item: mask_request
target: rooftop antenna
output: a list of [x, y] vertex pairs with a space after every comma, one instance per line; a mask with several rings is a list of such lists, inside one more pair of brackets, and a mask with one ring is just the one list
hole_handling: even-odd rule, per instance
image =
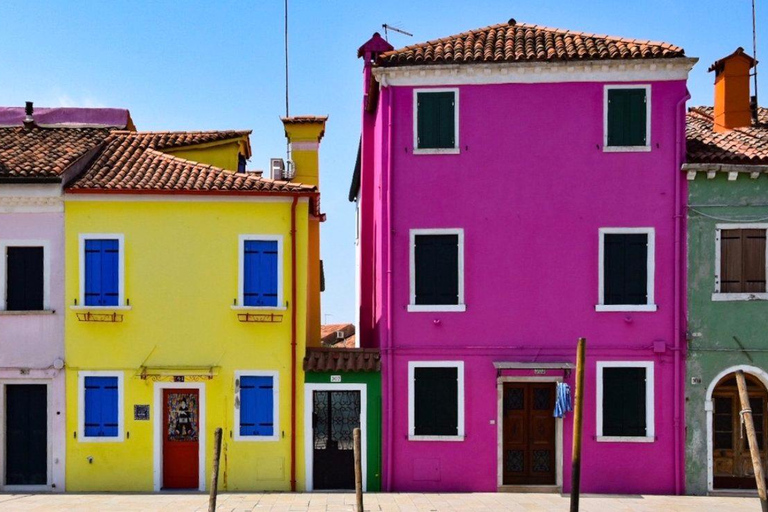
[[388, 30], [393, 30], [391, 31], [396, 32], [413, 38], [413, 34], [406, 31], [390, 25], [386, 24], [381, 25], [384, 30], [385, 36], [385, 40], [389, 41], [388, 40]]
[[758, 64], [757, 59], [756, 30], [756, 13], [755, 0], [752, 0], [752, 15], [753, 47], [753, 56], [755, 63], [753, 72], [754, 82], [754, 94], [752, 98], [753, 105], [752, 112], [753, 120], [756, 125], [758, 122], [758, 89], [757, 68]]

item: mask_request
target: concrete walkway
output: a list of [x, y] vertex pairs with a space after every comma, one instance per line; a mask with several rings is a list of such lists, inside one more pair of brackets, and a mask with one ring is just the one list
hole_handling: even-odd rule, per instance
[[[365, 510], [375, 511], [454, 512], [494, 511], [530, 512], [569, 511], [569, 498], [555, 494], [524, 494], [479, 493], [475, 494], [365, 494]], [[62, 495], [40, 494], [0, 494], [0, 510], [9, 511], [207, 511], [207, 495], [199, 494], [68, 494]], [[758, 498], [724, 497], [613, 496], [583, 496], [581, 500], [581, 512], [680, 512], [687, 511], [737, 512], [761, 511]], [[331, 494], [241, 494], [227, 493], [219, 496], [217, 510], [238, 512], [255, 511], [354, 511], [354, 495], [345, 493]]]

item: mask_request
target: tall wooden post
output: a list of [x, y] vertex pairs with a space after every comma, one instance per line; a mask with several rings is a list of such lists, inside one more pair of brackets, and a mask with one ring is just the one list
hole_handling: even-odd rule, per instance
[[741, 405], [741, 414], [747, 435], [747, 438], [754, 470], [754, 474], [763, 512], [768, 512], [768, 501], [766, 495], [766, 490], [765, 479], [756, 436], [753, 419], [747, 388], [745, 376], [742, 370], [736, 371], [736, 378]]
[[216, 428], [214, 438], [214, 454], [210, 490], [208, 512], [215, 512], [216, 506], [218, 477], [220, 461], [222, 434], [222, 428]]
[[585, 352], [586, 338], [579, 338], [577, 347], [576, 368], [575, 388], [574, 397], [574, 416], [571, 481], [570, 508], [570, 512], [578, 512], [579, 508], [580, 480], [581, 454], [582, 421], [583, 411], [584, 381]]
[[364, 508], [363, 504], [362, 481], [362, 471], [361, 448], [361, 433], [360, 428], [356, 428], [353, 430], [354, 442], [354, 463], [355, 479], [356, 501], [356, 512], [363, 512]]

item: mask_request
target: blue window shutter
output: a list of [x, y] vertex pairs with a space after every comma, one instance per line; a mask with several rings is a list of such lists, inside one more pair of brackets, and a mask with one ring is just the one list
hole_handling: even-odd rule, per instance
[[101, 240], [85, 240], [85, 295], [84, 297], [85, 305], [94, 306], [101, 305], [102, 300], [101, 289], [101, 254]]
[[115, 306], [119, 304], [119, 240], [112, 239], [98, 240], [85, 240], [85, 305], [92, 306]]
[[265, 376], [247, 376], [240, 379], [240, 435], [249, 436], [272, 436], [274, 432], [274, 425], [273, 408], [274, 404], [273, 391], [273, 378]]
[[278, 280], [277, 271], [278, 267], [277, 254], [277, 241], [270, 241], [250, 240], [244, 242], [244, 258], [243, 301], [245, 306], [264, 306], [273, 307], [277, 306], [277, 296]]
[[118, 377], [85, 377], [84, 385], [85, 393], [84, 436], [89, 437], [117, 437], [118, 433]]
[[240, 382], [240, 435], [245, 436], [250, 436], [255, 435], [256, 420], [255, 411], [255, 384], [253, 381], [256, 377], [241, 377]]

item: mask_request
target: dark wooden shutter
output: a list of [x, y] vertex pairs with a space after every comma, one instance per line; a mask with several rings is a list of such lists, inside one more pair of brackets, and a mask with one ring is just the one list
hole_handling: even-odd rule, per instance
[[415, 305], [455, 305], [459, 303], [458, 235], [415, 235]]
[[454, 367], [416, 367], [414, 371], [414, 435], [458, 436], [458, 369]]
[[455, 148], [455, 92], [423, 92], [417, 94], [417, 147], [421, 149]]
[[647, 304], [647, 278], [648, 234], [604, 234], [604, 305], [630, 305]]
[[720, 271], [720, 292], [725, 293], [766, 293], [766, 229], [729, 229], [720, 231], [721, 258]]
[[44, 310], [44, 251], [42, 247], [7, 247], [7, 258], [6, 309], [19, 311]]
[[608, 146], [647, 146], [646, 122], [647, 124], [646, 89], [608, 89]]
[[603, 418], [603, 436], [646, 436], [647, 431], [646, 418], [646, 368], [603, 368], [603, 402], [602, 406]]

